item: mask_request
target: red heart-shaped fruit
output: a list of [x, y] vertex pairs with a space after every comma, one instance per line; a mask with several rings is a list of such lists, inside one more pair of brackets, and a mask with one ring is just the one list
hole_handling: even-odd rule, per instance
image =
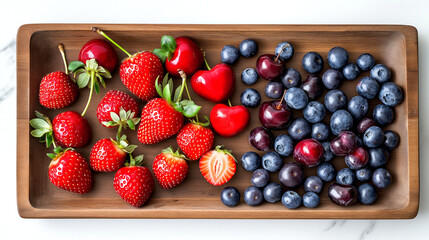
[[249, 122], [250, 118], [250, 113], [248, 109], [242, 105], [230, 107], [224, 104], [216, 104], [212, 109], [210, 115], [210, 121], [212, 125], [214, 130], [220, 135], [224, 137], [231, 137], [236, 135], [245, 129]]

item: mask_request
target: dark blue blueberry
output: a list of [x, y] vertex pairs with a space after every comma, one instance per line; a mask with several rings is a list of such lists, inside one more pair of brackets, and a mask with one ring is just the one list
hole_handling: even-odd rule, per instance
[[270, 176], [267, 170], [263, 169], [256, 169], [252, 174], [251, 178], [250, 180], [252, 185], [256, 187], [261, 187], [259, 188], [265, 187], [268, 183], [270, 179]]
[[347, 106], [348, 99], [345, 93], [342, 91], [338, 89], [335, 89], [328, 92], [327, 93], [324, 98], [324, 103], [327, 110], [331, 112], [334, 112], [340, 109], [345, 109]]
[[258, 51], [258, 46], [256, 42], [254, 40], [250, 39], [246, 39], [242, 41], [239, 46], [239, 51], [241, 55], [247, 58], [254, 56]]
[[370, 178], [371, 180], [372, 173], [370, 169], [366, 167], [356, 170], [356, 179], [361, 182], [364, 182], [369, 180]]
[[278, 82], [277, 82], [272, 81], [268, 82], [265, 88], [265, 92], [266, 96], [273, 99], [277, 99], [281, 98], [284, 90], [284, 87], [282, 83]]
[[378, 124], [383, 126], [391, 124], [394, 120], [395, 118], [395, 114], [393, 108], [390, 107], [383, 104], [378, 104], [373, 110], [373, 118]]
[[303, 113], [304, 118], [311, 123], [317, 123], [323, 120], [326, 114], [326, 110], [323, 104], [317, 101], [311, 101], [313, 102], [309, 102], [307, 106], [304, 108]]
[[301, 76], [299, 72], [296, 69], [292, 68], [287, 68], [287, 69], [281, 76], [281, 81], [284, 86], [284, 87], [288, 88], [297, 87], [300, 85], [301, 81]]
[[373, 99], [378, 95], [379, 91], [379, 86], [376, 80], [370, 77], [363, 77], [358, 83], [356, 87], [356, 90], [359, 95], [368, 99]]
[[308, 122], [308, 121], [303, 118], [297, 118], [290, 124], [288, 128], [288, 132], [289, 136], [293, 139], [297, 141], [299, 141], [303, 139], [308, 136], [311, 132], [311, 128], [309, 123]]
[[349, 56], [348, 52], [343, 48], [341, 47], [333, 47], [328, 53], [327, 59], [328, 61], [329, 66], [334, 69], [340, 69], [344, 67], [347, 64]]
[[384, 132], [384, 133], [385, 138], [384, 145], [386, 149], [391, 150], [395, 149], [399, 144], [399, 135], [395, 132], [388, 130]]
[[281, 134], [277, 136], [274, 143], [274, 149], [276, 152], [282, 156], [290, 156], [292, 153], [294, 149], [294, 144], [292, 139], [290, 136], [283, 134]]
[[369, 149], [368, 153], [369, 155], [369, 159], [368, 163], [370, 167], [375, 168], [377, 168], [386, 165], [389, 159], [390, 153], [383, 148], [371, 148], [373, 149]]
[[330, 148], [331, 143], [329, 142], [322, 142], [322, 145], [324, 149], [324, 153], [323, 157], [324, 161], [329, 161], [333, 159], [334, 158], [334, 154], [332, 152]]
[[336, 176], [336, 182], [342, 185], [351, 185], [354, 183], [355, 177], [355, 173], [349, 168], [344, 168], [340, 170], [339, 170]]
[[312, 192], [308, 192], [304, 194], [303, 197], [302, 202], [303, 200], [303, 205], [308, 208], [316, 208], [320, 203], [320, 199], [318, 195], [316, 193]]
[[310, 176], [309, 178], [308, 176], [304, 182], [304, 189], [306, 192], [310, 192], [319, 193], [322, 191], [323, 187], [323, 181], [317, 176]]
[[248, 85], [251, 85], [257, 82], [259, 76], [258, 75], [257, 71], [253, 68], [247, 68], [242, 72], [241, 76], [242, 82]]
[[391, 77], [391, 73], [390, 71], [385, 65], [381, 64], [377, 64], [372, 68], [370, 72], [370, 76], [376, 80], [380, 83], [384, 83], [390, 81]]
[[343, 73], [344, 78], [346, 78], [348, 80], [352, 80], [356, 79], [360, 72], [359, 67], [354, 63], [348, 63], [343, 69], [342, 73]]
[[279, 57], [285, 61], [289, 59], [293, 56], [294, 52], [294, 49], [292, 45], [288, 42], [282, 42], [277, 45], [275, 49], [275, 53], [276, 57], [279, 53], [280, 55]]
[[374, 203], [377, 200], [378, 196], [376, 189], [370, 184], [366, 183], [361, 185], [358, 187], [358, 201], [365, 205], [370, 205]]
[[381, 168], [377, 168], [373, 173], [372, 177], [372, 181], [375, 186], [379, 188], [386, 188], [391, 184], [392, 178], [391, 174], [387, 169]]
[[335, 135], [337, 135], [342, 131], [348, 130], [352, 129], [353, 125], [353, 118], [349, 112], [345, 110], [337, 110], [337, 111], [333, 113], [331, 117], [330, 124], [331, 132]]
[[267, 202], [274, 203], [280, 201], [282, 196], [283, 190], [280, 184], [273, 182], [271, 183], [270, 183], [264, 188], [263, 193], [264, 198]]
[[317, 73], [321, 71], [323, 67], [324, 62], [322, 57], [318, 53], [314, 52], [309, 52], [305, 54], [302, 60], [302, 65], [305, 71], [306, 71], [309, 73]]
[[231, 65], [238, 61], [240, 55], [238, 50], [236, 47], [229, 45], [225, 45], [227, 46], [224, 46], [221, 52], [221, 61], [224, 63]]
[[286, 102], [291, 108], [299, 110], [299, 109], [303, 109], [308, 103], [308, 97], [305, 92], [302, 89], [294, 87], [293, 88], [289, 88], [286, 92], [285, 97], [284, 97]]
[[262, 191], [258, 188], [254, 186], [249, 186], [251, 187], [246, 188], [243, 195], [244, 195], [244, 202], [250, 206], [255, 206], [260, 205], [263, 201], [264, 199]]
[[222, 203], [229, 207], [233, 207], [235, 206], [239, 203], [240, 199], [240, 194], [238, 190], [236, 188], [232, 187], [227, 187], [223, 189], [221, 193], [221, 199]]
[[259, 93], [256, 89], [250, 88], [246, 88], [242, 93], [240, 97], [241, 103], [245, 106], [250, 108], [254, 108], [256, 107], [260, 104], [261, 98], [260, 94]]
[[256, 152], [250, 151], [248, 152], [246, 152], [241, 158], [241, 163], [243, 168], [247, 171], [253, 171], [259, 168], [261, 164], [261, 158]]
[[321, 163], [317, 168], [317, 174], [322, 180], [327, 182], [331, 181], [335, 178], [336, 174], [334, 166], [329, 162], [323, 162], [325, 163]]
[[363, 136], [363, 141], [364, 145], [370, 148], [376, 148], [382, 146], [384, 142], [384, 133], [382, 129], [380, 127], [376, 126], [372, 126], [366, 130]]
[[270, 172], [276, 172], [280, 170], [283, 164], [283, 160], [281, 156], [278, 153], [271, 151], [266, 153], [262, 156], [262, 164], [263, 168]]
[[312, 125], [311, 137], [321, 142], [322, 141], [324, 141], [328, 139], [330, 132], [328, 125], [327, 125], [324, 123], [317, 123]]
[[365, 54], [360, 55], [357, 59], [356, 63], [359, 68], [363, 71], [369, 71], [375, 65], [375, 61], [373, 56], [372, 55], [368, 53], [363, 53]]
[[297, 192], [293, 191], [286, 191], [283, 195], [281, 200], [283, 205], [288, 208], [291, 209], [295, 209], [299, 207], [302, 203], [302, 198]]
[[379, 98], [384, 104], [392, 107], [396, 106], [402, 102], [403, 98], [403, 92], [401, 88], [399, 86], [392, 82], [388, 82], [388, 83], [383, 84], [380, 90], [379, 94]]
[[343, 78], [343, 76], [341, 72], [337, 70], [333, 69], [329, 69], [325, 71], [322, 76], [322, 81], [325, 87], [330, 90], [339, 88], [340, 84], [341, 85]]
[[361, 96], [355, 96], [351, 98], [348, 104], [348, 110], [349, 112], [354, 118], [359, 120], [360, 119], [364, 117], [367, 113], [369, 109], [369, 104], [367, 99]]

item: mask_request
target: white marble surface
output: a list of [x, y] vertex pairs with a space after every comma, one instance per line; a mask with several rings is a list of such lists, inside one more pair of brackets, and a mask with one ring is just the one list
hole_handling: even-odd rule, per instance
[[[429, 117], [427, 107], [429, 100], [429, 86], [427, 80], [429, 76], [428, 65], [429, 24], [428, 1], [369, 0], [361, 1], [321, 1], [317, 0], [288, 2], [283, 0], [277, 1], [230, 1], [220, 0], [211, 2], [194, 0], [168, 1], [69, 1], [62, 3], [58, 1], [15, 1], [3, 1], [0, 10], [1, 31], [0, 36], [0, 120], [3, 134], [1, 140], [2, 170], [0, 176], [1, 195], [0, 200], [0, 235], [2, 239], [59, 239], [76, 239], [83, 235], [86, 238], [102, 236], [106, 239], [116, 239], [126, 236], [140, 237], [148, 239], [159, 238], [164, 239], [168, 237], [190, 239], [250, 238], [265, 238], [272, 237], [292, 239], [336, 239], [343, 236], [349, 239], [429, 239], [429, 195], [427, 189], [429, 179], [425, 173], [429, 170], [428, 158], [429, 150], [424, 144], [428, 141]], [[269, 220], [156, 220], [66, 219], [23, 219], [19, 217], [16, 205], [16, 164], [16, 121], [15, 62], [15, 38], [18, 27], [27, 23], [226, 23], [267, 23], [290, 24], [294, 23], [331, 24], [350, 24], [354, 23], [373, 24], [413, 24], [419, 31], [420, 90], [420, 143], [421, 191], [420, 210], [418, 216], [412, 220]]]

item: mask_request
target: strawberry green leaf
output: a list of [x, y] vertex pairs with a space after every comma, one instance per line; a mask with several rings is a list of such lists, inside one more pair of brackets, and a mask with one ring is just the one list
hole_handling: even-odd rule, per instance
[[101, 76], [108, 78], [112, 78], [111, 74], [108, 70], [101, 66], [98, 66], [97, 71]]
[[108, 121], [106, 122], [102, 122], [103, 125], [107, 127], [114, 126], [115, 124], [115, 122], [113, 121]]
[[183, 115], [189, 118], [194, 117], [196, 116], [201, 108], [201, 106], [195, 105], [188, 105], [183, 107], [184, 108]]
[[83, 62], [79, 61], [73, 61], [69, 63], [68, 69], [69, 71], [74, 72], [78, 69], [79, 69], [85, 66], [85, 64]]
[[50, 130], [40, 129], [37, 129], [33, 130], [29, 133], [34, 137], [39, 138], [43, 136], [43, 135], [49, 131]]
[[54, 153], [59, 154], [62, 150], [62, 148], [61, 147], [57, 147], [54, 149]]
[[176, 50], [177, 44], [175, 40], [172, 36], [166, 35], [164, 35], [161, 39], [161, 48], [166, 51], [169, 52], [174, 52]]
[[56, 156], [56, 154], [51, 153], [47, 153], [47, 156], [52, 159], [54, 159]]
[[116, 122], [120, 122], [120, 117], [114, 112], [110, 112], [110, 115], [113, 121]]
[[120, 119], [121, 121], [125, 121], [127, 119], [127, 115], [126, 117], [127, 113], [126, 112], [122, 107], [119, 112]]
[[155, 87], [158, 94], [162, 99], [163, 97], [162, 91], [162, 87], [158, 82], [159, 76], [157, 76], [155, 83]]
[[181, 106], [180, 102], [174, 102], [172, 105], [173, 108], [177, 111], [181, 113], [183, 113], [184, 110], [182, 104]]
[[51, 129], [51, 127], [49, 123], [47, 123], [44, 119], [36, 118], [31, 120], [30, 119], [30, 124], [33, 128], [38, 129], [49, 129], [47, 130]]
[[46, 147], [49, 148], [53, 142], [53, 137], [52, 132], [48, 132], [50, 133], [47, 133], [45, 137]]
[[96, 81], [94, 81], [94, 89], [97, 95], [98, 93], [99, 95], [99, 88], [100, 90], [99, 83]]
[[140, 155], [134, 158], [135, 164], [137, 166], [141, 165], [142, 161], [143, 161], [143, 157], [145, 156], [142, 155]]
[[96, 69], [98, 68], [98, 64], [95, 59], [90, 59], [86, 61], [86, 65], [87, 69], [97, 70]]
[[89, 82], [90, 78], [90, 75], [88, 73], [84, 72], [85, 73], [81, 73], [78, 77], [77, 84], [79, 88], [83, 88], [87, 86]]
[[138, 146], [134, 145], [129, 145], [125, 147], [124, 146], [123, 150], [128, 153], [132, 153]]
[[163, 63], [165, 62], [168, 55], [168, 54], [165, 50], [161, 49], [154, 49], [153, 52], [161, 61]]
[[168, 103], [171, 103], [171, 93], [172, 91], [170, 87], [170, 84], [168, 84], [164, 87], [163, 91], [163, 95], [165, 100], [167, 100]]
[[134, 122], [130, 119], [128, 119], [127, 122], [127, 124], [131, 130], [135, 130], [135, 126]]

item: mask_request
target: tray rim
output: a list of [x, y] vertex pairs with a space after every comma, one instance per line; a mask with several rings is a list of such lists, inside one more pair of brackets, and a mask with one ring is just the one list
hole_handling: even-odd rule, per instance
[[[311, 217], [297, 215], [284, 217], [270, 213], [274, 211], [265, 211], [255, 212], [247, 210], [238, 211], [241, 215], [234, 214], [230, 215], [228, 210], [216, 210], [206, 211], [197, 209], [193, 211], [185, 210], [161, 210], [135, 211], [128, 209], [107, 210], [103, 209], [82, 209], [74, 210], [37, 208], [30, 203], [29, 182], [29, 123], [29, 98], [30, 40], [34, 33], [41, 31], [74, 31], [89, 30], [91, 26], [98, 26], [107, 31], [131, 31], [170, 30], [179, 28], [185, 31], [219, 31], [228, 28], [237, 31], [274, 31], [278, 30], [301, 31], [328, 31], [332, 32], [359, 31], [377, 32], [390, 31], [400, 32], [404, 37], [406, 49], [406, 76], [407, 88], [412, 88], [417, 95], [410, 98], [406, 96], [408, 105], [407, 126], [409, 140], [408, 145], [409, 185], [408, 202], [404, 208], [391, 210], [386, 210], [383, 215], [376, 211], [359, 211], [359, 212], [344, 210], [341, 219], [410, 219], [416, 217], [419, 209], [420, 195], [419, 156], [419, 114], [418, 87], [419, 83], [418, 62], [418, 33], [416, 27], [409, 25], [384, 25], [376, 24], [372, 25], [352, 24], [307, 24], [303, 25], [297, 24], [292, 25], [280, 24], [102, 24], [46, 23], [42, 24], [26, 24], [19, 27], [17, 34], [16, 63], [17, 105], [17, 206], [19, 215], [24, 218], [184, 218], [257, 219], [339, 219], [336, 215], [328, 210], [320, 212]], [[411, 64], [416, 65], [410, 70]]]

